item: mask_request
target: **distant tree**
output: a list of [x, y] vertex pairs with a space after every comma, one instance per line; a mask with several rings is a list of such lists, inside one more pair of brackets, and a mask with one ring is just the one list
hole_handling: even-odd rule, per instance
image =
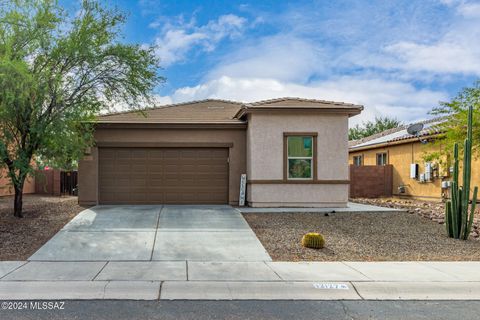
[[93, 128], [95, 117], [99, 112], [119, 103], [134, 108], [151, 100], [151, 90], [164, 79], [157, 74], [159, 65], [152, 49], [133, 44], [124, 44], [119, 41], [120, 28], [126, 17], [121, 13], [104, 8], [95, 1], [82, 0], [78, 11], [70, 15], [66, 14], [55, 0], [0, 0], [0, 168], [5, 168], [15, 192], [14, 213], [15, 217], [22, 217], [22, 191], [26, 177], [34, 173], [33, 163], [36, 157], [47, 159], [52, 163], [68, 165], [80, 158], [93, 140]]
[[349, 129], [349, 140], [356, 140], [367, 137], [372, 135], [383, 131], [401, 126], [402, 122], [394, 118], [390, 118], [386, 116], [384, 117], [375, 117], [375, 121], [368, 121], [364, 122], [360, 125], [356, 125]]
[[472, 131], [473, 135], [472, 154], [476, 156], [480, 155], [480, 80], [477, 80], [472, 87], [467, 87], [463, 89], [449, 102], [443, 102], [437, 107], [432, 110], [431, 114], [438, 116], [442, 116], [446, 119], [436, 126], [437, 131], [442, 132], [441, 139], [436, 139], [434, 143], [440, 146], [439, 151], [428, 154], [425, 158], [427, 160], [447, 158], [452, 152], [455, 143], [459, 143], [459, 148], [462, 149], [464, 140], [467, 135], [467, 123], [469, 106], [473, 106], [473, 118]]

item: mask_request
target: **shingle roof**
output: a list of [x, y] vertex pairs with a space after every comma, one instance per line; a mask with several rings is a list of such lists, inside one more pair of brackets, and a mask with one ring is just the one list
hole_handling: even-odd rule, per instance
[[350, 116], [358, 114], [363, 110], [363, 106], [348, 103], [314, 99], [308, 99], [293, 97], [284, 97], [280, 98], [267, 100], [244, 104], [235, 117], [240, 119], [246, 114], [251, 112], [279, 110], [283, 111], [288, 110], [317, 110], [329, 112], [346, 112]]
[[194, 123], [213, 122], [217, 123], [230, 122], [239, 122], [239, 120], [233, 118], [243, 103], [233, 101], [212, 99], [206, 99], [197, 101], [182, 103], [166, 105], [146, 109], [139, 111], [130, 111], [120, 112], [99, 116], [97, 120], [101, 123], [132, 123], [143, 122], [162, 123], [177, 122]]
[[[417, 137], [423, 137], [441, 133], [442, 131], [439, 125], [445, 121], [445, 118], [436, 118], [414, 123], [407, 125], [403, 125], [396, 128], [389, 129], [379, 133], [357, 140], [349, 141], [349, 149], [353, 150], [362, 148], [373, 147], [380, 144], [398, 141], [411, 139]], [[419, 123], [424, 124], [424, 127], [416, 136], [412, 135], [407, 132], [407, 128], [411, 125]]]
[[349, 103], [324, 100], [314, 99], [307, 99], [295, 97], [282, 97], [284, 98], [279, 98], [259, 101], [257, 102], [245, 104], [245, 106], [250, 107], [254, 107], [259, 106], [266, 107], [270, 106], [274, 107], [289, 106], [312, 106], [319, 107], [323, 106], [328, 107], [335, 106], [336, 108], [341, 107], [345, 107], [349, 108], [354, 107], [362, 108], [363, 110], [363, 105], [357, 105]]
[[360, 112], [363, 108], [363, 106], [346, 103], [312, 99], [307, 99], [288, 97], [266, 100], [246, 104], [241, 102], [217, 99], [210, 99], [166, 105], [139, 110], [119, 112], [98, 116], [98, 123], [245, 123], [237, 115], [243, 110], [250, 109], [270, 108], [280, 109], [284, 108], [319, 109], [336, 109], [354, 110], [355, 114]]

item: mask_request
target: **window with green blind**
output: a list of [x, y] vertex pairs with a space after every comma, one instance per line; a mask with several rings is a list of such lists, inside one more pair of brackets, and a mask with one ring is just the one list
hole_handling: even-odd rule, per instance
[[312, 136], [287, 136], [287, 165], [288, 179], [313, 179], [313, 168], [314, 140]]

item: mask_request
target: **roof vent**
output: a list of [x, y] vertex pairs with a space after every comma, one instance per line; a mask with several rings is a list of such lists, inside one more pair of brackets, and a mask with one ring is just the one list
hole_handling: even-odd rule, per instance
[[206, 108], [211, 109], [225, 109], [225, 107], [223, 106], [209, 106]]

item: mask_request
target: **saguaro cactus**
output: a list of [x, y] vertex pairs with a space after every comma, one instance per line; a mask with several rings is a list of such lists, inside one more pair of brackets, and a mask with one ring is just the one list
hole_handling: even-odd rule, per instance
[[453, 180], [451, 186], [451, 199], [446, 202], [445, 223], [448, 236], [457, 239], [467, 240], [470, 234], [473, 222], [475, 209], [477, 200], [478, 187], [474, 186], [472, 202], [469, 209], [470, 197], [471, 167], [472, 149], [472, 136], [473, 108], [471, 105], [468, 112], [468, 122], [467, 137], [464, 143], [463, 170], [463, 186], [459, 186], [459, 152], [458, 143], [455, 143], [454, 148]]

